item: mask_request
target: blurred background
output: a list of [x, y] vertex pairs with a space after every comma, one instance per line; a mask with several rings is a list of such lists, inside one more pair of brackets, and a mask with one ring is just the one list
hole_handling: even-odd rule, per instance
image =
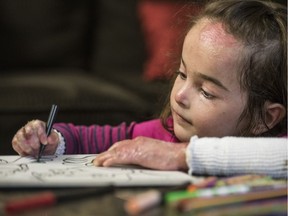
[[[15, 154], [11, 146], [11, 140], [18, 129], [32, 119], [40, 119], [46, 121], [52, 104], [58, 104], [59, 108], [57, 122], [69, 122], [77, 124], [107, 124], [116, 125], [123, 122], [141, 121], [157, 117], [168, 93], [169, 85], [169, 78], [173, 69], [174, 59], [181, 46], [181, 31], [186, 27], [187, 15], [195, 15], [205, 1], [179, 0], [80, 0], [0, 0], [0, 67], [1, 73], [0, 80], [0, 155]], [[283, 5], [288, 2], [279, 0]]]

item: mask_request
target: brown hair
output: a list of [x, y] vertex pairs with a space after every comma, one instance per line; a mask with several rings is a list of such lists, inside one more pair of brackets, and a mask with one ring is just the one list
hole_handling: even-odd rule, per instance
[[[282, 104], [286, 110], [286, 116], [275, 127], [270, 129], [266, 126], [268, 131], [259, 135], [264, 136], [274, 136], [283, 133], [287, 133], [287, 123], [286, 119], [287, 113], [287, 20], [287, 8], [283, 5], [268, 1], [258, 0], [218, 0], [216, 1], [210, 1], [203, 9], [199, 16], [193, 18], [188, 30], [192, 28], [195, 23], [202, 18], [207, 18], [212, 21], [218, 21], [224, 24], [226, 31], [235, 37], [238, 41], [242, 43], [244, 48], [241, 57], [241, 68], [239, 68], [239, 80], [241, 88], [247, 92], [247, 104], [239, 119], [239, 124], [243, 119], [248, 120], [248, 124], [240, 134], [242, 136], [252, 136], [251, 131], [260, 123], [265, 123], [265, 118], [264, 105], [266, 101]], [[170, 104], [168, 99], [162, 112], [161, 119], [164, 127], [172, 132], [172, 128], [168, 128], [167, 119], [171, 115]]]

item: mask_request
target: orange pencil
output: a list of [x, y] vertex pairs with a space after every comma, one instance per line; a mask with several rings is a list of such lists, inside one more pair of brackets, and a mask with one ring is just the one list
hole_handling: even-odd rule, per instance
[[165, 203], [164, 202], [165, 193], [169, 191], [173, 191], [177, 190], [186, 189], [188, 185], [192, 184], [188, 182], [178, 186], [165, 190], [160, 190], [152, 189], [134, 196], [127, 200], [124, 206], [125, 211], [130, 215], [136, 215], [147, 210]]

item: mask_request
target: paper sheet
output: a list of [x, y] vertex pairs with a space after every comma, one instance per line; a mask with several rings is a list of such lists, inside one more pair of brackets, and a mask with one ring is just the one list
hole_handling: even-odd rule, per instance
[[193, 182], [193, 177], [185, 173], [176, 171], [160, 171], [147, 169], [136, 167], [123, 166], [106, 168], [93, 166], [92, 161], [97, 155], [63, 155], [61, 156], [42, 156], [40, 163], [34, 158], [30, 157], [10, 156], [0, 156], [0, 188], [11, 187], [77, 187], [81, 187], [100, 186], [112, 184], [116, 186], [167, 186], [180, 184], [189, 181]]

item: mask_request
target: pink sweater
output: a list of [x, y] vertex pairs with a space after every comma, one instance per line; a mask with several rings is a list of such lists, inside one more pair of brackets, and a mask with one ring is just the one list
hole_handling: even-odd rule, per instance
[[107, 125], [102, 126], [96, 125], [86, 126], [62, 123], [58, 123], [54, 124], [53, 128], [60, 132], [64, 138], [65, 142], [66, 148], [65, 154], [91, 154], [100, 153], [107, 150], [108, 148], [116, 142], [126, 139], [131, 139], [135, 138], [139, 136], [143, 136], [157, 139], [170, 142], [179, 142], [175, 136], [163, 128], [160, 119], [153, 120], [147, 121], [140, 123], [136, 123], [134, 122], [129, 125], [123, 123], [117, 126], [113, 126]]

